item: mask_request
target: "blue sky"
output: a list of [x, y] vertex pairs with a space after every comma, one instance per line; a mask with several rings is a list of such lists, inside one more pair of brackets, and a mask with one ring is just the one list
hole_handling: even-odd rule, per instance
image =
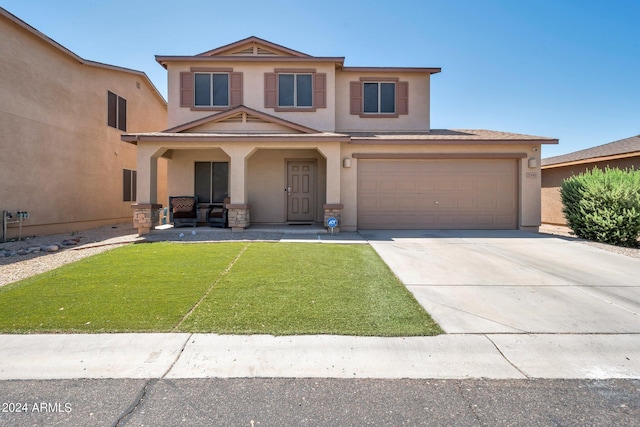
[[432, 77], [431, 128], [489, 129], [559, 138], [559, 146], [544, 146], [542, 156], [548, 157], [598, 145], [640, 134], [640, 0], [412, 0], [376, 1], [324, 0], [319, 2], [262, 0], [223, 1], [127, 0], [0, 0], [1, 6], [83, 58], [144, 71], [166, 98], [166, 71], [154, 60], [154, 55], [186, 55], [197, 54], [253, 35], [316, 56], [344, 56], [347, 66], [397, 66], [442, 67], [442, 72]]

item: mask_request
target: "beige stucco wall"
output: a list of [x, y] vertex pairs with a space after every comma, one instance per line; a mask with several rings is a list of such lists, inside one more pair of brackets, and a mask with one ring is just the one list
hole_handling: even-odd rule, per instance
[[[496, 145], [492, 144], [480, 145], [400, 145], [392, 146], [370, 145], [357, 145], [344, 143], [342, 147], [342, 157], [352, 158], [351, 168], [341, 168], [341, 195], [344, 206], [342, 229], [346, 231], [355, 230], [357, 222], [357, 177], [358, 159], [352, 157], [354, 153], [522, 153], [526, 154], [526, 158], [519, 160], [519, 211], [518, 226], [522, 229], [537, 229], [540, 225], [540, 145]], [[536, 167], [530, 169], [528, 159], [535, 159]]]
[[[430, 127], [430, 74], [383, 72], [346, 72], [336, 71], [336, 130], [340, 132], [363, 131], [428, 131]], [[350, 81], [358, 81], [362, 77], [396, 77], [403, 81], [407, 81], [409, 89], [409, 114], [400, 116], [396, 118], [378, 118], [374, 116], [363, 118], [358, 115], [350, 115]]]
[[[286, 222], [286, 189], [287, 160], [312, 160], [316, 162], [316, 178], [314, 183], [316, 194], [315, 210], [316, 214], [315, 221], [322, 221], [323, 215], [322, 207], [326, 199], [326, 160], [313, 146], [306, 149], [290, 149], [273, 144], [269, 149], [259, 149], [251, 150], [246, 160], [246, 202], [251, 205], [251, 223], [279, 223]], [[228, 146], [224, 143], [222, 148], [212, 148], [181, 150], [173, 150], [168, 166], [168, 196], [194, 195], [194, 166], [196, 161], [214, 161], [231, 162]], [[237, 195], [231, 192], [232, 203]], [[165, 205], [169, 200], [157, 200]], [[199, 220], [205, 220], [203, 215]]]
[[[180, 107], [180, 72], [188, 72], [191, 67], [203, 67], [232, 68], [234, 72], [243, 72], [243, 105], [256, 110], [321, 131], [333, 131], [335, 127], [335, 93], [332, 89], [335, 85], [335, 72], [333, 63], [311, 62], [298, 63], [286, 62], [271, 62], [264, 64], [244, 62], [239, 57], [237, 61], [231, 62], [199, 63], [172, 63], [168, 65], [168, 95], [169, 111], [168, 118], [169, 128], [214, 114], [216, 111], [193, 111], [187, 107]], [[274, 72], [275, 68], [298, 69], [315, 69], [317, 73], [326, 73], [327, 81], [326, 104], [328, 108], [319, 108], [314, 112], [276, 112], [271, 108], [264, 108], [264, 73]]]
[[607, 167], [613, 168], [626, 169], [631, 168], [640, 169], [640, 157], [631, 157], [627, 158], [557, 167], [545, 167], [541, 173], [542, 177], [541, 184], [541, 219], [543, 223], [559, 225], [566, 225], [566, 220], [562, 211], [563, 207], [560, 194], [560, 188], [563, 180], [574, 175], [578, 175], [586, 171], [597, 167], [603, 170]]
[[[101, 225], [131, 221], [131, 202], [122, 202], [122, 169], [136, 169], [136, 146], [120, 141], [121, 131], [107, 126], [107, 91], [112, 91], [127, 100], [127, 132], [157, 131], [166, 127], [166, 109], [163, 101], [142, 74], [85, 64], [30, 33], [5, 17], [0, 15], [0, 51], [3, 57], [0, 63], [0, 153], [0, 209], [12, 211], [23, 210], [30, 212], [30, 218], [24, 223], [23, 235], [48, 234], [75, 231]], [[9, 229], [9, 237], [17, 236], [17, 227], [12, 224]]]

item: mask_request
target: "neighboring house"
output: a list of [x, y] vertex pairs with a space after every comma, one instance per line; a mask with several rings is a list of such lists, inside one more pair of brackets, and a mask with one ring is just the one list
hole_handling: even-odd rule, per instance
[[543, 223], [566, 225], [566, 220], [562, 211], [563, 207], [560, 195], [560, 190], [563, 179], [579, 174], [597, 167], [604, 170], [606, 167], [622, 169], [634, 168], [640, 170], [640, 135], [632, 137], [587, 149], [549, 158], [543, 159], [541, 163], [542, 167], [542, 214], [541, 218]]
[[156, 199], [156, 187], [162, 185], [156, 166], [159, 159], [167, 159], [167, 195], [198, 195], [202, 206], [229, 198], [229, 226], [237, 231], [259, 223], [293, 224], [325, 222], [330, 216], [338, 218], [340, 230], [372, 229], [536, 229], [540, 226], [540, 144], [556, 144], [556, 139], [484, 130], [442, 130], [430, 128], [430, 80], [441, 68], [375, 67], [345, 67], [343, 57], [314, 57], [253, 36], [195, 56], [157, 56], [155, 60], [168, 70], [168, 129], [161, 132], [124, 134], [123, 140], [138, 145], [138, 204], [134, 209], [134, 223], [143, 234], [158, 223], [158, 208], [168, 201]]
[[[0, 8], [0, 125], [0, 210], [12, 212], [14, 218], [17, 210], [28, 211], [30, 215], [23, 225], [22, 235], [64, 233], [131, 220], [131, 205], [136, 199], [136, 148], [121, 140], [122, 133], [149, 131], [166, 127], [166, 102], [144, 73], [83, 59], [30, 26], [5, 10]], [[9, 223], [6, 238], [16, 237], [18, 233], [17, 223]], [[166, 199], [166, 189], [160, 188], [159, 196]], [[160, 163], [160, 176], [164, 176], [164, 165]]]

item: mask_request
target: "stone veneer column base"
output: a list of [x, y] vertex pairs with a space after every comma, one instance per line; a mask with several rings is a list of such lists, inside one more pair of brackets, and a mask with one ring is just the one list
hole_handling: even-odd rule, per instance
[[323, 204], [324, 214], [324, 219], [323, 224], [327, 230], [331, 230], [327, 224], [327, 220], [332, 217], [335, 217], [338, 221], [338, 226], [333, 229], [333, 233], [340, 233], [340, 225], [342, 224], [342, 220], [343, 204]]
[[246, 204], [227, 204], [228, 212], [228, 225], [232, 230], [232, 232], [241, 232], [250, 225], [250, 205]]
[[134, 204], [132, 207], [134, 211], [133, 222], [134, 227], [137, 228], [139, 235], [147, 234], [160, 223], [160, 210], [163, 206], [160, 204]]

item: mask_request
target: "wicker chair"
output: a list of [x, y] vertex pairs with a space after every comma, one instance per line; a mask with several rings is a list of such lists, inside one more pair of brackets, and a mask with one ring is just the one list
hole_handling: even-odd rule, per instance
[[174, 227], [190, 226], [197, 227], [198, 203], [197, 196], [169, 196], [170, 214], [170, 220], [174, 225]]

